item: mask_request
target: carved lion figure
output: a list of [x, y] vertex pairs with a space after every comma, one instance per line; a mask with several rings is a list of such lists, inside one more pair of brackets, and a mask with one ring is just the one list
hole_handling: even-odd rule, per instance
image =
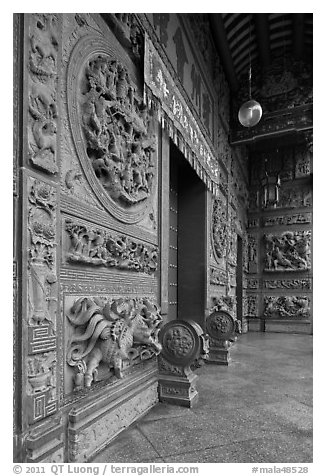
[[100, 362], [104, 362], [114, 373], [117, 378], [123, 378], [122, 371], [125, 365], [133, 365], [136, 359], [144, 360], [158, 354], [161, 350], [161, 346], [158, 340], [158, 334], [162, 319], [156, 305], [146, 298], [139, 298], [133, 299], [121, 298], [110, 301], [103, 305], [98, 298], [85, 298], [76, 299], [67, 317], [76, 330], [68, 344], [67, 361], [69, 365], [79, 368], [76, 378], [77, 387], [82, 386], [82, 380], [85, 387], [89, 388], [97, 374]]

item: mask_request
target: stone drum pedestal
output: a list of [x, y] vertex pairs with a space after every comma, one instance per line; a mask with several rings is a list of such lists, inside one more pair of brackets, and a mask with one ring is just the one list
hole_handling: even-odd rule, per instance
[[159, 364], [159, 397], [160, 401], [188, 407], [192, 407], [198, 401], [198, 393], [196, 387], [196, 381], [198, 377], [190, 367], [201, 359], [206, 357], [207, 352], [207, 341], [205, 340], [204, 333], [200, 325], [192, 321], [173, 320], [167, 323], [161, 330], [159, 335], [159, 339], [162, 346], [162, 351], [158, 358]]
[[219, 365], [228, 365], [230, 360], [230, 352], [231, 342], [235, 341], [237, 337], [236, 335], [238, 326], [237, 325], [237, 321], [233, 318], [231, 314], [223, 310], [215, 310], [206, 318], [206, 331], [209, 337], [209, 353], [206, 360], [207, 363], [211, 363]]

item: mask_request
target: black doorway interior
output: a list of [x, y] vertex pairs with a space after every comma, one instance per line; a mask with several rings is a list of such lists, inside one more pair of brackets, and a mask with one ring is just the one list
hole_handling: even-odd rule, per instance
[[204, 320], [206, 285], [206, 186], [200, 179], [183, 155], [171, 141], [170, 143], [170, 200], [169, 249], [169, 320], [178, 318], [185, 320], [192, 319], [204, 327]]

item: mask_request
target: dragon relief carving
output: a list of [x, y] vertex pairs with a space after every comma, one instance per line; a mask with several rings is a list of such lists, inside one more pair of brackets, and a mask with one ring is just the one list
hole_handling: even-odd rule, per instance
[[123, 370], [140, 362], [151, 358], [162, 350], [158, 338], [158, 333], [162, 322], [162, 318], [157, 306], [147, 298], [130, 298], [108, 299], [106, 303], [99, 298], [92, 298], [82, 297], [77, 299], [71, 308], [67, 316], [74, 330], [73, 334], [68, 343], [66, 361], [71, 366], [77, 368], [77, 373], [75, 377], [75, 388], [90, 387], [98, 372], [99, 363], [103, 362], [109, 370], [113, 369], [115, 376], [119, 379], [123, 377]]
[[83, 78], [80, 85], [79, 106], [83, 133], [86, 144], [86, 151], [98, 179], [113, 201], [125, 208], [130, 208], [145, 201], [151, 194], [155, 172], [153, 153], [155, 149], [155, 136], [149, 132], [149, 116], [147, 108], [130, 79], [127, 69], [116, 60], [105, 56], [97, 55], [88, 61], [85, 67]]
[[37, 14], [31, 16], [31, 33], [29, 39], [29, 63], [28, 61], [30, 82], [29, 91], [29, 128], [28, 132], [29, 154], [29, 158], [33, 165], [49, 173], [53, 174], [57, 172], [58, 168], [56, 162], [56, 144], [57, 122], [58, 115], [56, 99], [57, 69], [58, 43], [58, 18], [54, 15]]
[[216, 259], [219, 260], [225, 258], [227, 249], [228, 232], [227, 221], [227, 213], [225, 207], [220, 199], [215, 199], [213, 204], [212, 221], [212, 237], [213, 251]]
[[265, 296], [264, 301], [264, 317], [271, 318], [305, 318], [309, 318], [310, 313], [309, 302], [309, 298], [305, 296]]
[[300, 271], [310, 269], [311, 264], [310, 259], [310, 253], [311, 231], [287, 231], [279, 235], [266, 234], [264, 238], [265, 240], [265, 271]]
[[131, 270], [152, 274], [156, 271], [158, 264], [158, 254], [157, 247], [135, 241], [124, 235], [120, 236], [114, 235], [104, 230], [77, 224], [76, 224], [67, 219], [66, 224], [66, 230], [70, 238], [70, 246], [67, 255], [67, 259], [72, 262], [80, 262], [98, 266], [116, 267], [118, 269]]

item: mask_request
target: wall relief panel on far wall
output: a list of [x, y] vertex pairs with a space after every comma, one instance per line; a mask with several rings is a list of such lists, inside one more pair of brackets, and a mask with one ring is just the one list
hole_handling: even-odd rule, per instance
[[308, 319], [310, 316], [310, 305], [309, 298], [305, 296], [264, 296], [264, 317], [269, 318], [282, 318], [287, 319], [291, 318], [296, 319]]
[[258, 317], [258, 295], [248, 295], [244, 297], [243, 304], [243, 312], [245, 317]]
[[68, 110], [75, 146], [85, 174], [93, 190], [100, 201], [115, 218], [126, 223], [137, 223], [143, 218], [150, 204], [156, 181], [156, 138], [152, 129], [153, 121], [144, 102], [125, 65], [116, 57], [112, 56], [110, 46], [104, 37], [87, 35], [80, 39], [73, 50], [68, 67]]
[[267, 217], [263, 217], [263, 226], [276, 226], [283, 225], [302, 224], [311, 223], [312, 219], [312, 213], [308, 212], [309, 213], [302, 213], [286, 215], [280, 215]]
[[311, 266], [310, 254], [311, 252], [311, 231], [287, 231], [280, 234], [268, 234], [264, 235], [265, 251], [265, 264], [264, 271], [300, 271], [309, 270]]

